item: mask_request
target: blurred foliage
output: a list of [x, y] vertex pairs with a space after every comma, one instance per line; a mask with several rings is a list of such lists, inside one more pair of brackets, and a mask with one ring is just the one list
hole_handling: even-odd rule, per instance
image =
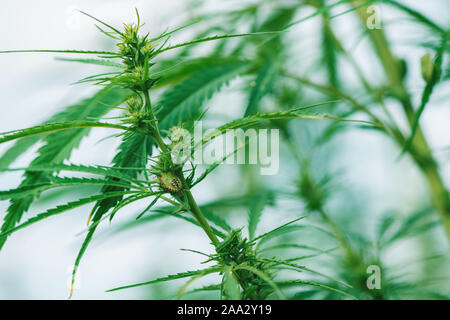
[[[209, 12], [198, 1], [188, 6], [192, 19], [185, 26], [154, 36], [140, 34], [141, 23], [127, 25], [120, 31], [96, 18], [101, 32], [118, 41], [118, 52], [92, 51], [48, 51], [96, 55], [95, 59], [62, 59], [71, 62], [95, 64], [116, 70], [81, 80], [106, 86], [93, 97], [68, 108], [44, 124], [32, 128], [1, 134], [0, 142], [19, 139], [0, 159], [2, 171], [24, 170], [24, 177], [19, 188], [0, 192], [0, 200], [11, 200], [0, 236], [0, 247], [13, 232], [46, 218], [89, 203], [95, 203], [87, 236], [78, 256], [74, 273], [98, 225], [107, 217], [111, 219], [124, 207], [142, 199], [152, 198], [147, 208], [137, 214], [137, 219], [113, 228], [111, 235], [161, 220], [178, 218], [202, 228], [214, 245], [214, 253], [198, 252], [195, 248], [185, 249], [205, 257], [204, 268], [179, 273], [136, 284], [115, 288], [110, 291], [183, 279], [188, 281], [174, 293], [172, 287], [154, 286], [149, 297], [162, 299], [179, 297], [239, 299], [450, 299], [448, 245], [443, 245], [436, 236], [444, 231], [450, 238], [450, 198], [439, 165], [420, 126], [420, 119], [428, 106], [435, 88], [448, 82], [449, 30], [400, 1], [388, 0], [371, 1], [345, 0], [263, 1], [239, 1], [226, 11]], [[218, 126], [222, 134], [229, 128], [260, 127], [280, 129], [283, 147], [280, 162], [290, 174], [278, 185], [275, 178], [263, 179], [249, 166], [240, 167], [241, 181], [235, 181], [237, 193], [231, 196], [224, 192], [214, 201], [197, 205], [190, 191], [197, 183], [219, 185], [210, 174], [221, 164], [212, 165], [200, 175], [195, 165], [175, 166], [167, 157], [169, 148], [162, 140], [175, 125], [192, 131], [192, 122], [208, 116], [206, 103], [237, 82], [241, 85], [237, 90], [246, 97], [240, 107], [242, 117]], [[331, 163], [339, 148], [335, 146], [339, 135], [349, 130], [372, 130], [397, 144], [399, 156], [410, 157], [426, 182], [431, 200], [411, 212], [380, 212], [374, 218], [364, 214], [364, 204], [357, 203], [360, 191], [345, 187]], [[368, 7], [374, 5], [389, 8], [422, 30], [427, 37], [414, 45], [428, 52], [416, 62], [422, 74], [411, 74], [409, 62], [396, 55], [386, 34], [389, 26], [369, 30], [365, 22], [373, 18]], [[92, 127], [106, 127], [122, 130], [122, 141], [111, 167], [63, 165]], [[100, 185], [102, 192], [55, 207], [20, 223], [29, 206], [43, 192], [54, 188]], [[363, 69], [349, 40], [334, 27], [336, 17], [355, 19], [363, 40], [377, 59], [373, 65], [384, 73], [384, 78], [376, 83]], [[8, 168], [21, 154], [40, 141], [44, 143], [28, 168]], [[126, 103], [120, 124], [89, 121], [104, 118], [114, 108]], [[196, 32], [192, 40], [173, 45], [168, 44], [171, 35], [187, 30]], [[408, 84], [411, 77], [422, 79], [423, 89], [417, 106]], [[314, 46], [304, 40], [301, 24], [315, 21]], [[274, 221], [290, 221], [272, 225], [270, 231], [261, 234], [260, 221], [267, 215], [277, 215]], [[195, 287], [195, 281], [212, 274], [219, 274], [218, 281]], [[393, 111], [394, 103], [399, 105], [408, 127], [402, 126]], [[62, 171], [96, 175], [102, 178], [59, 176]], [[236, 224], [235, 213], [248, 215], [246, 228]], [[353, 205], [346, 207], [332, 204], [340, 196]], [[397, 250], [407, 251], [402, 262], [395, 259]], [[150, 103], [149, 92], [156, 98], [157, 103]], [[347, 81], [349, 71], [357, 81]]]

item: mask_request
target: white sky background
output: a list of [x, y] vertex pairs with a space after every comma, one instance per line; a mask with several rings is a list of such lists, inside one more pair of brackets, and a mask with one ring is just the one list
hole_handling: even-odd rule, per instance
[[[75, 6], [117, 26], [135, 19], [134, 7], [138, 8], [147, 29], [154, 34], [160, 33], [167, 27], [174, 27], [183, 22], [183, 8], [187, 2], [181, 0], [159, 1], [97, 1], [30, 1], [3, 1], [0, 10], [0, 50], [22, 49], [102, 49], [105, 45], [104, 36], [97, 31], [88, 17], [80, 17], [80, 28], [69, 27], [67, 22]], [[179, 251], [180, 246], [209, 251], [206, 238], [190, 226], [174, 220], [138, 230], [134, 233], [92, 242], [81, 264], [81, 287], [76, 292], [74, 299], [145, 298], [145, 289], [134, 289], [106, 295], [105, 290], [115, 286], [148, 280], [153, 276], [182, 271], [189, 268], [197, 268], [200, 258], [189, 253]], [[82, 238], [75, 235], [84, 229], [87, 208], [49, 219], [11, 236], [0, 255], [0, 299], [65, 299], [68, 294], [66, 284]], [[88, 85], [69, 85], [95, 71], [96, 67], [55, 61], [52, 54], [12, 54], [0, 56], [0, 95], [2, 103], [0, 107], [0, 132], [26, 127], [43, 121], [62, 108], [95, 91]], [[423, 181], [417, 171], [408, 164], [408, 159], [395, 164], [398, 149], [387, 146], [386, 140], [369, 133], [345, 134], [341, 160], [349, 174], [345, 178], [357, 187], [370, 188], [371, 202], [384, 202], [380, 206], [401, 205], [409, 199], [423, 199]], [[440, 100], [450, 93], [447, 85], [437, 90], [422, 119], [422, 123], [434, 149], [450, 146], [450, 108]], [[96, 144], [105, 135], [103, 130], [93, 130], [91, 135], [73, 155], [73, 162], [105, 164], [113, 157], [116, 144], [110, 140]], [[410, 0], [409, 4], [448, 28], [449, 2], [445, 0], [420, 1]], [[419, 73], [419, 58], [426, 52], [406, 46], [398, 46], [394, 48], [400, 56], [417, 62], [417, 69], [409, 72]], [[4, 190], [17, 184], [19, 174], [0, 175], [0, 189]], [[414, 36], [397, 26], [388, 36], [399, 41]], [[442, 153], [443, 174], [448, 184], [450, 176], [449, 153]], [[194, 192], [202, 199], [212, 198], [215, 192], [214, 188], [201, 187]], [[15, 163], [16, 167], [24, 166], [33, 158], [31, 151]], [[364, 66], [370, 68], [373, 62], [361, 52], [356, 52]], [[135, 210], [126, 210], [117, 217], [117, 221], [127, 219]], [[410, 85], [419, 93], [424, 83], [416, 76], [417, 82]], [[348, 25], [343, 17], [335, 22], [343, 31]], [[8, 202], [0, 202], [0, 217], [4, 216]], [[383, 12], [383, 19], [390, 20], [393, 12]], [[33, 208], [33, 214], [44, 208]], [[210, 1], [213, 9], [218, 1]], [[180, 243], [180, 234], [187, 239]], [[302, 32], [307, 35], [309, 24]], [[0, 154], [6, 147], [0, 146]]]

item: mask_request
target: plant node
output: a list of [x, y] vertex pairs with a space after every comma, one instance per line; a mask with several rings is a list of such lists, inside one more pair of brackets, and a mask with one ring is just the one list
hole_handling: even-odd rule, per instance
[[[216, 254], [211, 257], [221, 264], [232, 267], [244, 265], [255, 269], [264, 274], [269, 278], [272, 278], [269, 272], [269, 268], [268, 263], [259, 259], [258, 258], [256, 250], [253, 248], [253, 244], [243, 237], [240, 229], [232, 230], [228, 237], [216, 246]], [[254, 273], [244, 269], [233, 270], [233, 272], [243, 288], [242, 298], [244, 299], [257, 300], [264, 299], [273, 292], [272, 287], [268, 286], [267, 282]]]
[[181, 180], [172, 172], [168, 171], [169, 172], [162, 172], [159, 178], [161, 188], [170, 193], [179, 193], [183, 188], [183, 184]]

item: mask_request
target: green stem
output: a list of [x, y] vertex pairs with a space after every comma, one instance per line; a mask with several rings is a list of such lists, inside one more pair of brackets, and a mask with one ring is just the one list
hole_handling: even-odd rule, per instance
[[[450, 239], [450, 197], [447, 189], [440, 174], [438, 165], [433, 156], [423, 132], [419, 125], [418, 127], [409, 152], [417, 166], [419, 167], [428, 183], [429, 188], [434, 205], [439, 214], [449, 241]], [[403, 82], [398, 61], [392, 52], [383, 30], [379, 29], [369, 31], [369, 36], [372, 43], [388, 78], [390, 87], [396, 97], [402, 104], [403, 110], [410, 125], [413, 126], [415, 112], [408, 92]], [[363, 24], [368, 20], [367, 10], [363, 7], [356, 10]], [[406, 141], [398, 136], [396, 141], [402, 148]], [[358, 6], [361, 2], [356, 0], [352, 2], [354, 7]]]
[[191, 192], [189, 188], [185, 188], [185, 192], [190, 209], [192, 213], [195, 218], [207, 235], [214, 245], [218, 245], [220, 241], [219, 240], [208, 223], [206, 219], [202, 213]]
[[158, 123], [154, 115], [152, 108], [148, 90], [144, 90], [144, 93], [145, 107], [150, 117], [150, 119], [153, 124], [153, 128], [154, 132], [152, 132], [152, 136], [154, 139], [156, 143], [163, 153], [169, 153], [169, 150], [163, 140], [159, 130]]
[[[186, 195], [190, 210], [196, 220], [212, 242], [215, 245], [219, 244], [219, 240], [208, 223], [206, 219], [202, 213], [192, 194], [190, 189], [187, 184], [181, 171], [178, 175], [182, 182], [183, 180], [184, 190]], [[150, 117], [150, 119], [153, 124], [153, 129], [152, 136], [160, 149], [164, 153], [169, 154], [170, 150], [164, 142], [161, 135], [159, 130], [157, 121], [153, 113], [151, 105], [151, 101], [149, 95], [148, 90], [144, 90], [145, 107]]]

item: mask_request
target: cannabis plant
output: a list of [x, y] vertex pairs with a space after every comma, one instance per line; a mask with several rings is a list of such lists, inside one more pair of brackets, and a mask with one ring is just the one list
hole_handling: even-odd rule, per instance
[[[15, 232], [40, 221], [82, 206], [93, 206], [86, 214], [88, 225], [84, 241], [76, 257], [72, 274], [72, 288], [81, 261], [99, 225], [107, 220], [112, 221], [120, 210], [139, 201], [147, 201], [147, 207], [136, 215], [136, 219], [119, 226], [115, 231], [126, 230], [162, 219], [179, 219], [196, 226], [211, 246], [211, 252], [201, 252], [195, 248], [183, 249], [204, 256], [204, 267], [109, 290], [114, 291], [181, 279], [188, 281], [178, 289], [177, 297], [196, 294], [225, 299], [355, 299], [446, 298], [447, 277], [434, 289], [426, 289], [420, 280], [406, 276], [388, 262], [386, 255], [398, 242], [419, 238], [438, 227], [450, 237], [450, 198], [436, 161], [420, 125], [420, 119], [436, 85], [446, 80], [444, 61], [449, 52], [448, 31], [420, 13], [396, 1], [309, 1], [277, 1], [241, 2], [238, 8], [218, 14], [204, 13], [201, 5], [192, 9], [193, 20], [183, 26], [157, 34], [147, 33], [137, 11], [136, 22], [116, 27], [86, 13], [96, 24], [98, 31], [115, 43], [115, 50], [27, 50], [2, 52], [77, 54], [78, 58], [58, 58], [68, 62], [99, 65], [109, 69], [103, 73], [89, 76], [79, 81], [102, 87], [95, 95], [56, 114], [44, 123], [33, 127], [1, 133], [0, 143], [16, 141], [0, 158], [1, 171], [24, 171], [19, 187], [0, 192], [0, 200], [9, 200], [10, 204], [1, 227], [0, 249]], [[320, 161], [331, 156], [322, 154], [340, 133], [349, 130], [372, 130], [386, 137], [398, 145], [398, 157], [410, 157], [426, 180], [432, 202], [404, 218], [393, 212], [383, 214], [373, 231], [363, 233], [343, 227], [345, 221], [340, 216], [357, 220], [351, 208], [340, 208], [331, 214], [329, 210], [337, 182], [327, 165]], [[238, 197], [224, 197], [208, 203], [197, 203], [194, 186], [207, 183], [211, 173], [247, 145], [238, 147], [205, 168], [195, 163], [192, 155], [212, 144], [231, 130], [240, 128], [277, 128], [289, 154], [283, 159], [295, 162], [291, 170], [299, 174], [271, 187], [248, 165], [241, 166], [240, 174], [247, 185]], [[414, 20], [430, 37], [430, 41], [422, 44], [432, 53], [421, 58], [424, 86], [419, 105], [415, 106], [406, 82], [407, 63], [394, 55], [383, 28], [364, 31], [386, 75], [385, 82], [374, 84], [366, 77], [357, 60], [335, 32], [332, 23], [337, 16], [356, 16], [364, 25], [371, 18], [367, 7], [380, 3], [395, 8]], [[224, 90], [235, 77], [244, 83], [239, 90], [247, 96], [241, 117], [223, 122], [199, 141], [183, 138], [185, 134], [194, 132], [195, 123], [208, 117], [207, 101]], [[320, 20], [320, 73], [324, 74], [324, 82], [319, 82], [297, 72], [291, 36], [308, 20]], [[71, 155], [93, 128], [116, 129], [120, 144], [110, 166], [92, 164], [78, 165], [70, 163]], [[93, 185], [99, 188], [99, 193], [62, 204], [29, 218], [23, 217], [41, 194], [50, 190]], [[26, 168], [10, 168], [14, 160], [38, 142], [42, 143], [33, 161]], [[266, 232], [259, 232], [258, 226], [264, 210], [277, 207], [277, 225]], [[359, 82], [358, 86], [342, 83], [341, 62], [349, 65]], [[234, 225], [229, 212], [243, 209], [248, 212], [248, 225]], [[374, 265], [382, 274], [381, 285], [369, 286], [367, 273]], [[188, 30], [197, 33], [193, 40], [172, 44], [171, 36]], [[400, 125], [390, 106], [392, 102], [398, 103], [407, 122], [407, 129]], [[191, 289], [194, 281], [214, 274], [218, 281]], [[282, 204], [291, 200], [297, 205], [293, 211]], [[449, 255], [441, 252], [433, 256], [445, 261]], [[121, 111], [118, 117], [108, 117], [113, 108]], [[312, 11], [306, 17], [302, 12], [305, 7]], [[199, 57], [196, 49], [204, 49]], [[418, 259], [425, 265], [428, 260]]]

